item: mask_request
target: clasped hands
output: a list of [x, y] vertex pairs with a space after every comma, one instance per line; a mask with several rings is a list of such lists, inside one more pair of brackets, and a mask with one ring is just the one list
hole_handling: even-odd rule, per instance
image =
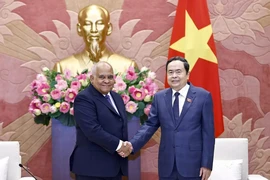
[[120, 156], [124, 158], [130, 155], [130, 154], [133, 150], [133, 147], [131, 143], [127, 141], [125, 141], [124, 143], [123, 141], [121, 148], [117, 151]]

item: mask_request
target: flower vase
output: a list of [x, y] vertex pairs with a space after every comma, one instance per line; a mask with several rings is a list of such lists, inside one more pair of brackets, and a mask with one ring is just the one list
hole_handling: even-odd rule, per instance
[[[129, 159], [128, 164], [128, 180], [140, 180], [141, 178], [141, 163], [140, 152], [137, 153], [133, 155], [130, 155], [128, 159]], [[133, 138], [133, 137], [140, 128], [140, 119], [137, 117], [133, 116], [128, 122], [128, 138], [129, 140]]]
[[52, 180], [72, 180], [71, 173], [70, 175], [69, 160], [70, 156], [75, 146], [76, 136], [76, 131], [75, 126], [67, 126], [63, 125], [60, 121], [56, 119], [52, 119]]

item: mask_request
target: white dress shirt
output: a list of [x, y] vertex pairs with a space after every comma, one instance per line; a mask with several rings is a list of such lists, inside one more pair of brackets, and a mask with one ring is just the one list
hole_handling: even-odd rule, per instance
[[[179, 99], [179, 116], [180, 116], [185, 100], [187, 96], [188, 91], [190, 86], [189, 84], [186, 84], [182, 89], [178, 91], [179, 93], [180, 93], [178, 97]], [[172, 89], [172, 107], [175, 99], [175, 96], [174, 95], [177, 91], [176, 91]]]
[[[110, 91], [107, 95], [109, 96], [111, 103], [111, 104], [114, 108], [119, 115], [119, 112], [112, 97], [110, 93]], [[121, 147], [123, 142], [122, 140], [119, 140], [119, 143], [116, 149], [117, 152]], [[103, 96], [105, 97], [104, 93]]]

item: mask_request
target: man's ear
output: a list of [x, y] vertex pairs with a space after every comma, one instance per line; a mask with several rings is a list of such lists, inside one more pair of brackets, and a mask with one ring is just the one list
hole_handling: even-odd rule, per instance
[[112, 32], [113, 28], [111, 23], [108, 23], [108, 27], [107, 36], [109, 36]]
[[82, 32], [81, 25], [80, 23], [77, 23], [77, 32], [79, 36], [82, 36]]
[[90, 75], [90, 81], [92, 85], [94, 80], [94, 75]]

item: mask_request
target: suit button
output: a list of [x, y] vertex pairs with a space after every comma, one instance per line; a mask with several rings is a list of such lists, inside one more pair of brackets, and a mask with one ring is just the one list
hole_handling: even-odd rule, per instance
[[175, 148], [175, 145], [173, 145], [173, 148]]

